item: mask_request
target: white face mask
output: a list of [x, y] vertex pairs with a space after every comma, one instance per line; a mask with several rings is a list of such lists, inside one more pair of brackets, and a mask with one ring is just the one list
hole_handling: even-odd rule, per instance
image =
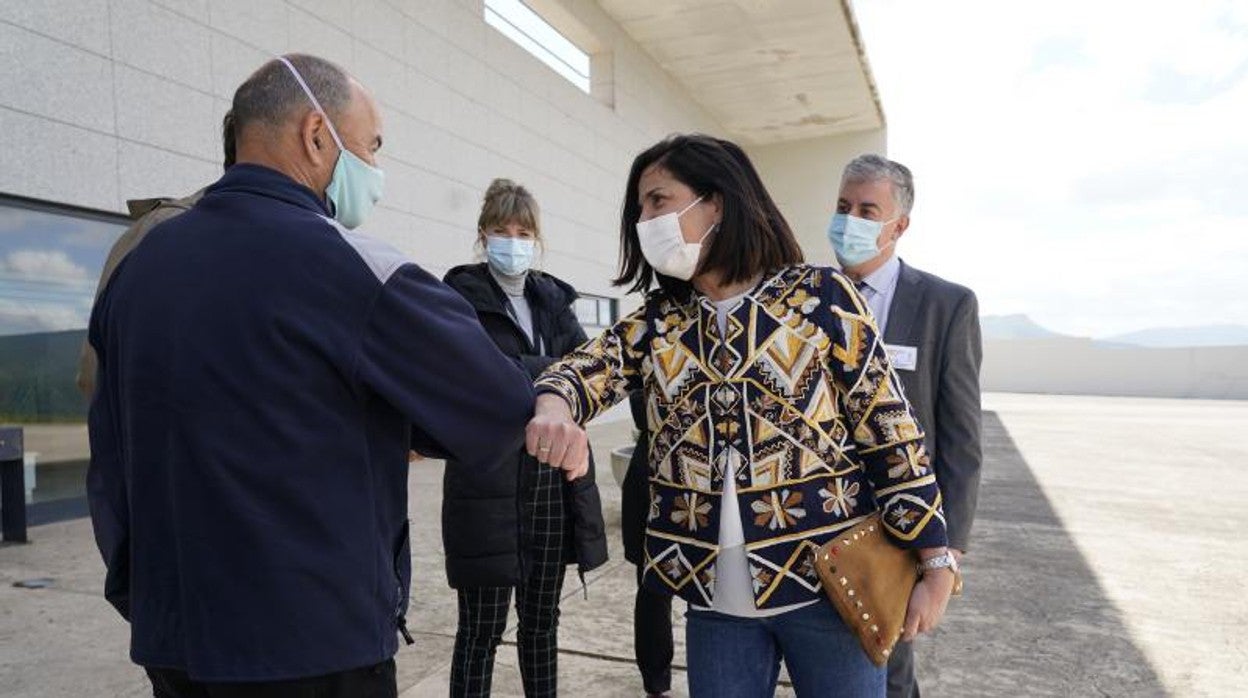
[[719, 224], [712, 224], [703, 234], [696, 243], [687, 243], [684, 239], [679, 218], [704, 198], [700, 196], [682, 210], [658, 216], [636, 224], [640, 247], [646, 260], [657, 272], [686, 282], [692, 278], [698, 266], [703, 241]]

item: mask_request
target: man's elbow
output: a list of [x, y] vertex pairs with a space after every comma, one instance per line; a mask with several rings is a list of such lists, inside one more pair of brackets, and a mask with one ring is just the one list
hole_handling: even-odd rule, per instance
[[521, 359], [511, 359], [513, 368], [509, 373], [505, 394], [499, 397], [506, 400], [505, 412], [511, 420], [518, 420], [523, 425], [527, 425], [533, 414], [536, 397], [535, 379], [530, 375], [530, 370]]
[[513, 380], [509, 380], [506, 386], [499, 386], [493, 397], [494, 407], [494, 423], [489, 432], [493, 438], [479, 440], [479, 446], [485, 451], [478, 457], [481, 462], [497, 462], [514, 453], [524, 445], [525, 430], [534, 413], [535, 394], [533, 385], [526, 375], [519, 375]]
[[508, 397], [508, 402], [505, 412], [504, 421], [506, 425], [505, 429], [515, 432], [518, 441], [523, 442], [525, 429], [533, 416], [536, 394], [533, 383], [526, 375], [523, 380], [518, 383]]

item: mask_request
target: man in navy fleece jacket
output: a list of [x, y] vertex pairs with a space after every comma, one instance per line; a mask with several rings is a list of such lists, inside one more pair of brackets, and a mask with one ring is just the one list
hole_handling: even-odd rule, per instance
[[[335, 220], [331, 181], [348, 176], [338, 143], [371, 167], [382, 138], [377, 108], [368, 92], [335, 65], [314, 57], [294, 55], [267, 63], [241, 86], [233, 99], [239, 159], [190, 211], [157, 226], [125, 260], [95, 304], [89, 336], [101, 364], [89, 420], [92, 457], [87, 486], [96, 537], [107, 566], [106, 597], [132, 625], [131, 658], [147, 669], [158, 695], [286, 695], [314, 684], [319, 695], [395, 695], [393, 655], [402, 632], [410, 579], [407, 480], [409, 447], [467, 464], [495, 464], [520, 448], [534, 399], [530, 379], [482, 331], [471, 307], [455, 292], [389, 246], [354, 233]], [[295, 78], [295, 66], [319, 104], [315, 107]]]

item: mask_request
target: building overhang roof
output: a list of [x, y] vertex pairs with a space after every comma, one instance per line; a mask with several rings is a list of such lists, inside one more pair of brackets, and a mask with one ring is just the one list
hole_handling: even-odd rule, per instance
[[878, 129], [886, 122], [849, 0], [599, 0], [599, 4], [659, 65], [686, 88], [691, 98], [705, 109], [735, 138], [745, 144], [760, 145]]

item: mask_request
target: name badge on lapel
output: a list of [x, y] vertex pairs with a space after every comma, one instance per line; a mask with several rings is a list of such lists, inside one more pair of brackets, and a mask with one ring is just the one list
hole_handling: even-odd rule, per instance
[[914, 371], [917, 369], [917, 347], [900, 345], [892, 345], [886, 344], [885, 348], [889, 357], [890, 362], [895, 370]]

